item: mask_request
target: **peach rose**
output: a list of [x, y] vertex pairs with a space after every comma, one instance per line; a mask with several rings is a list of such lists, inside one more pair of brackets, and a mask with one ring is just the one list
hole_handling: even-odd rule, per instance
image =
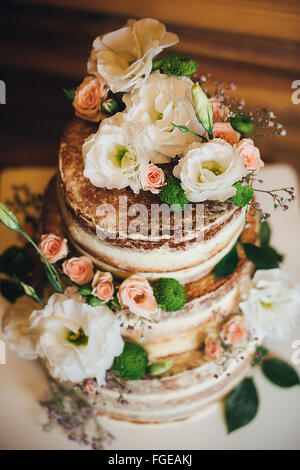
[[222, 122], [226, 120], [228, 116], [229, 112], [228, 107], [219, 102], [215, 97], [209, 99], [210, 104], [211, 102], [213, 113], [213, 123]]
[[142, 186], [143, 190], [147, 191], [151, 191], [154, 195], [159, 193], [161, 188], [165, 181], [165, 175], [162, 169], [157, 166], [153, 164], [149, 164], [145, 169], [141, 171], [140, 175], [140, 179]]
[[122, 282], [119, 289], [118, 296], [119, 301], [122, 306], [129, 308], [130, 312], [150, 319], [152, 315], [156, 312], [158, 306], [151, 287], [148, 281], [141, 276], [137, 275], [132, 275]]
[[245, 168], [246, 168], [251, 171], [259, 170], [260, 167], [264, 166], [264, 164], [260, 157], [260, 153], [259, 149], [255, 146], [253, 140], [248, 138], [245, 138], [240, 141], [237, 146], [238, 149], [241, 157], [242, 157]]
[[77, 89], [75, 97], [73, 102], [73, 106], [75, 110], [75, 115], [83, 119], [84, 119], [96, 122], [102, 118], [101, 108], [101, 104], [102, 100], [106, 98], [108, 91], [108, 86], [99, 77], [87, 76], [83, 81]]
[[93, 265], [90, 259], [84, 255], [80, 257], [74, 257], [67, 260], [62, 265], [64, 273], [74, 282], [79, 285], [85, 284], [91, 281], [93, 277]]
[[236, 315], [224, 324], [221, 328], [221, 335], [222, 341], [226, 344], [235, 344], [239, 343], [246, 337], [247, 331], [245, 326], [245, 322], [244, 318], [240, 315]]
[[102, 301], [106, 301], [110, 300], [113, 296], [114, 293], [113, 278], [111, 274], [112, 273], [106, 272], [97, 271], [93, 279], [92, 284], [93, 289], [92, 294], [97, 297]]
[[60, 237], [52, 233], [42, 235], [40, 245], [39, 243], [39, 248], [49, 263], [53, 264], [60, 260], [66, 257], [68, 253], [67, 239], [63, 239]]
[[233, 145], [237, 143], [240, 137], [240, 134], [233, 129], [230, 123], [217, 122], [213, 124], [213, 137], [216, 138], [221, 138], [228, 142], [229, 144]]
[[207, 336], [205, 340], [205, 345], [204, 352], [205, 356], [208, 360], [217, 361], [221, 360], [222, 359], [223, 351], [220, 340], [219, 339], [212, 336]]

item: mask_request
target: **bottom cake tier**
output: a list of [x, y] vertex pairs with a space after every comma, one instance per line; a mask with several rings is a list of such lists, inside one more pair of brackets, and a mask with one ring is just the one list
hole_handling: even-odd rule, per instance
[[115, 419], [139, 423], [161, 423], [182, 420], [190, 418], [207, 407], [220, 400], [232, 390], [248, 373], [255, 350], [255, 341], [249, 341], [242, 346], [228, 352], [227, 356], [222, 363], [204, 361], [203, 352], [196, 350], [168, 357], [173, 361], [173, 368], [158, 378], [152, 378], [148, 377], [137, 381], [123, 381], [113, 374], [108, 375], [107, 385], [99, 389], [93, 380], [88, 380], [83, 384], [76, 386], [77, 391], [93, 406], [100, 415], [107, 415]]

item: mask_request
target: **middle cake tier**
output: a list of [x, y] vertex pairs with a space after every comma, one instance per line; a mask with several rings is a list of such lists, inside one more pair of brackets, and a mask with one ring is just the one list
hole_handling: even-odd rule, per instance
[[[94, 186], [83, 175], [84, 164], [82, 154], [82, 143], [95, 129], [94, 125], [75, 118], [65, 129], [62, 139], [59, 159], [60, 175], [58, 181], [58, 200], [67, 235], [80, 253], [88, 255], [97, 266], [120, 277], [126, 277], [133, 273], [140, 273], [151, 281], [161, 277], [172, 277], [182, 283], [195, 281], [207, 275], [214, 267], [230, 250], [236, 242], [245, 225], [245, 209], [237, 207], [230, 201], [223, 202], [211, 201], [196, 205], [189, 205], [185, 212], [168, 212], [168, 207], [164, 206], [158, 195], [143, 191], [135, 195], [130, 188], [112, 191]], [[172, 176], [172, 164], [163, 165], [167, 176]]]

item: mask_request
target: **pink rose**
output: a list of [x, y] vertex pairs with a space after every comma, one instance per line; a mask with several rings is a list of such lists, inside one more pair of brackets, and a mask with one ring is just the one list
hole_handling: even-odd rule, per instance
[[245, 326], [245, 322], [244, 318], [240, 315], [236, 315], [227, 322], [221, 327], [221, 338], [225, 344], [235, 344], [239, 343], [246, 337], [247, 331]]
[[74, 257], [67, 260], [62, 265], [64, 273], [75, 283], [81, 285], [85, 284], [91, 281], [93, 277], [93, 265], [90, 259], [84, 255], [80, 257]]
[[216, 138], [221, 138], [228, 142], [229, 144], [233, 145], [237, 143], [240, 137], [240, 134], [233, 129], [230, 123], [217, 122], [213, 124], [213, 137]]
[[221, 103], [214, 97], [212, 98], [209, 99], [209, 100], [212, 106], [213, 114], [213, 123], [220, 122], [222, 122], [226, 120], [228, 116], [229, 112], [228, 108]]
[[151, 287], [148, 281], [141, 276], [137, 275], [132, 275], [122, 282], [119, 289], [118, 296], [119, 302], [124, 306], [129, 308], [130, 312], [150, 319], [152, 315], [156, 312], [158, 306]]
[[40, 245], [39, 243], [39, 248], [49, 263], [53, 264], [62, 259], [66, 257], [68, 253], [67, 239], [62, 239], [62, 238], [51, 233], [52, 234], [46, 234], [42, 235]]
[[102, 301], [106, 301], [110, 300], [113, 296], [114, 293], [113, 278], [111, 274], [112, 273], [106, 272], [97, 271], [93, 279], [92, 284], [93, 289], [92, 294], [97, 297]]
[[221, 360], [222, 359], [223, 351], [220, 340], [211, 336], [207, 336], [205, 340], [205, 347], [204, 352], [205, 356], [208, 360], [217, 361]]
[[147, 168], [142, 171], [141, 170], [140, 179], [143, 190], [147, 191], [151, 191], [154, 195], [159, 193], [161, 188], [165, 181], [165, 175], [162, 169], [153, 164], [149, 164]]
[[237, 146], [238, 149], [241, 157], [242, 157], [245, 168], [246, 168], [251, 171], [257, 170], [261, 167], [265, 165], [264, 164], [260, 157], [260, 152], [258, 148], [254, 146], [254, 143], [252, 139], [245, 138], [240, 141]]
[[96, 122], [100, 120], [102, 116], [101, 113], [101, 104], [102, 100], [106, 98], [108, 91], [108, 87], [99, 77], [87, 76], [83, 81], [77, 89], [75, 97], [73, 102], [73, 106], [75, 110], [75, 115], [83, 119], [84, 119]]

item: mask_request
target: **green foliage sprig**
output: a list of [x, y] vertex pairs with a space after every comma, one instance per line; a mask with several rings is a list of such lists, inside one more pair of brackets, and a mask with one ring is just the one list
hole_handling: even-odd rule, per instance
[[44, 255], [36, 244], [27, 233], [22, 230], [19, 222], [17, 218], [11, 210], [6, 206], [2, 203], [0, 203], [0, 221], [9, 229], [17, 232], [24, 236], [25, 239], [34, 247], [41, 257], [45, 264], [45, 268], [48, 278], [53, 286], [57, 292], [63, 293], [60, 279], [59, 274], [54, 266], [48, 262]]

